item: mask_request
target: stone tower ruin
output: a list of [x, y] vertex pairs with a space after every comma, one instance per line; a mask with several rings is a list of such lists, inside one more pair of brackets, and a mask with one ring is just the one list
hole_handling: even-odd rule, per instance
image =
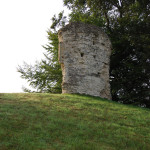
[[108, 37], [102, 30], [102, 29], [96, 26], [82, 23], [70, 23], [63, 28], [58, 31], [59, 45], [59, 61], [61, 65], [63, 77], [62, 89], [62, 93], [77, 93], [95, 96], [98, 96], [104, 98], [111, 99], [109, 79], [109, 66], [111, 50], [111, 43]]

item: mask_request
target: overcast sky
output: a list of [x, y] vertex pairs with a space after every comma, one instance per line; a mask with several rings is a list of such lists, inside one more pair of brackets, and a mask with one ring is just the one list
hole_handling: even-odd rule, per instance
[[47, 44], [47, 35], [46, 31], [47, 31], [51, 24], [51, 19], [55, 13], [57, 15], [59, 12], [67, 8], [63, 8], [63, 0], [0, 0], [0, 93], [13, 93], [22, 92], [22, 86], [27, 86], [26, 81], [20, 78], [20, 73], [18, 73], [16, 69], [18, 65], [22, 65], [24, 61], [30, 64], [34, 64], [35, 60], [40, 60], [43, 58], [43, 54], [44, 50], [41, 45]]

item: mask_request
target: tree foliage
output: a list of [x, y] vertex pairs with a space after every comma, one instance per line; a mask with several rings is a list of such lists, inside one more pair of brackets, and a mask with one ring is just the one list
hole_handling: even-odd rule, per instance
[[18, 66], [17, 71], [22, 74], [21, 75], [22, 78], [27, 80], [30, 86], [36, 90], [34, 91], [29, 89], [25, 87], [23, 87], [24, 92], [38, 92], [57, 93], [61, 93], [62, 73], [60, 65], [58, 61], [58, 40], [57, 29], [58, 27], [62, 27], [64, 26], [66, 21], [66, 17], [62, 14], [64, 13], [63, 11], [58, 14], [58, 16], [57, 18], [55, 14], [52, 19], [52, 23], [49, 30], [47, 31], [48, 37], [48, 41], [49, 41], [47, 45], [43, 46], [46, 52], [44, 53], [45, 59], [40, 61], [41, 62], [36, 61], [34, 65], [29, 65], [28, 63], [24, 62], [23, 66]]
[[[28, 81], [30, 86], [36, 90], [35, 92], [40, 92], [57, 93], [61, 93], [61, 89], [62, 75], [60, 65], [58, 62], [58, 40], [57, 33], [50, 31], [47, 32], [48, 34], [49, 43], [45, 46], [42, 47], [46, 50], [46, 51], [45, 55], [44, 53], [45, 59], [40, 62], [36, 62], [33, 66], [26, 63], [25, 62], [23, 66], [20, 66], [16, 69], [21, 73], [21, 77], [27, 80]], [[27, 92], [34, 92], [30, 90], [26, 88], [24, 88], [24, 91]]]
[[150, 27], [150, 2], [147, 0], [112, 0], [114, 1], [106, 0], [64, 0], [64, 4], [73, 11], [70, 16], [72, 21], [80, 21], [98, 25], [98, 26], [102, 27], [109, 36], [112, 42], [113, 47], [111, 59], [110, 73], [111, 79], [111, 84], [112, 94], [113, 100], [118, 101], [125, 103], [130, 103], [143, 106], [150, 107]]
[[[110, 75], [111, 91], [113, 100], [129, 104], [134, 104], [142, 106], [150, 107], [150, 27], [150, 4], [149, 0], [112, 0], [114, 1], [106, 0], [64, 0], [64, 5], [68, 7], [71, 11], [69, 18], [69, 22], [75, 22], [79, 21], [87, 23], [96, 25], [102, 28], [109, 36], [111, 40], [113, 48], [112, 50], [110, 70]], [[61, 72], [60, 67], [57, 60], [58, 45], [58, 38], [55, 46], [52, 34], [53, 35], [57, 35], [56, 27], [65, 25], [66, 17], [63, 16], [63, 13], [59, 13], [58, 19], [55, 15], [52, 20], [53, 20], [52, 28], [54, 29], [55, 33], [49, 32], [49, 40], [53, 42], [44, 47], [47, 51], [49, 55], [44, 55], [49, 61], [43, 61], [37, 65], [37, 69], [28, 71], [29, 76], [27, 76], [27, 71], [30, 67], [29, 66], [21, 72], [21, 68], [19, 69], [22, 75], [22, 77], [28, 79], [31, 85], [33, 84], [36, 88], [43, 89], [38, 86], [42, 83], [49, 86], [47, 91], [52, 93], [55, 86], [60, 88], [61, 76]], [[41, 78], [37, 80], [40, 75], [44, 74], [45, 78]], [[29, 78], [33, 74], [31, 73], [36, 74], [34, 78]], [[41, 71], [38, 70], [41, 68]], [[38, 71], [37, 75], [36, 70]]]

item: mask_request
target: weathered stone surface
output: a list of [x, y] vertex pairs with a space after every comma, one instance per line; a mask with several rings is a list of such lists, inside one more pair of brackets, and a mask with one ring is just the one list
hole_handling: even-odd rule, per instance
[[59, 45], [59, 61], [61, 64], [62, 71], [63, 77], [62, 89], [62, 93], [77, 93], [84, 94], [106, 98], [111, 99], [109, 79], [109, 66], [111, 50], [111, 43], [108, 37], [101, 29], [101, 28], [95, 26], [82, 23], [70, 23], [63, 28], [58, 31]]

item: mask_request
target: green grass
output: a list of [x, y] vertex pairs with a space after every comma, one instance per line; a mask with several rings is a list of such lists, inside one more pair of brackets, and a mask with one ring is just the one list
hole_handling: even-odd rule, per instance
[[65, 94], [67, 95], [55, 94], [0, 94], [0, 150], [150, 150], [150, 110], [148, 109], [140, 108], [132, 106], [119, 104], [114, 102], [98, 98], [88, 96]]

